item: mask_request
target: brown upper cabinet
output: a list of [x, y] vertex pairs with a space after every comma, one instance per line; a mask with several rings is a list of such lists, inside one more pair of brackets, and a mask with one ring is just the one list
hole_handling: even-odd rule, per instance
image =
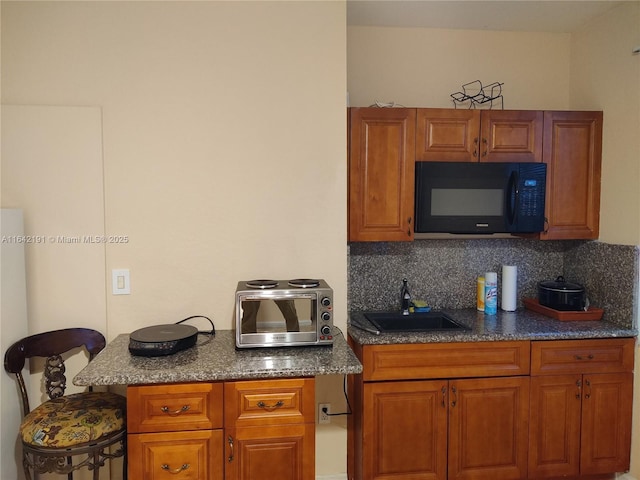
[[596, 111], [555, 111], [469, 110], [418, 108], [349, 108], [348, 225], [348, 241], [410, 241], [414, 239], [415, 161], [488, 162], [543, 162], [547, 164], [546, 220], [545, 231], [533, 236], [542, 240], [597, 239], [599, 235], [600, 192], [603, 113]]
[[539, 238], [546, 240], [565, 239], [597, 239], [599, 235], [602, 135], [603, 112], [599, 111], [545, 111], [544, 116], [544, 140], [543, 159], [547, 166], [547, 178], [545, 208], [548, 225]]
[[416, 149], [416, 161], [485, 162], [542, 162], [543, 111], [495, 110], [468, 110], [423, 108], [417, 110]]
[[408, 241], [413, 240], [415, 157], [415, 140], [416, 108], [351, 108], [350, 113], [348, 185], [348, 231], [349, 241]]

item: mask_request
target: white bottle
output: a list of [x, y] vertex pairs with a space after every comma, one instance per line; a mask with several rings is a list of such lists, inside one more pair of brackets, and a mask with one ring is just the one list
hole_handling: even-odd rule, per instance
[[485, 304], [484, 313], [488, 315], [495, 315], [497, 312], [497, 296], [498, 292], [497, 279], [497, 272], [487, 272], [485, 275]]
[[507, 311], [515, 311], [517, 307], [517, 267], [515, 266], [503, 265], [502, 270], [501, 307], [502, 310]]

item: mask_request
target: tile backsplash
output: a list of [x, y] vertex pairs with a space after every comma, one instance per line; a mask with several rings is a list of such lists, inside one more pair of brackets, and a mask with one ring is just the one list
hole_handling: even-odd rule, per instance
[[498, 272], [499, 305], [500, 299], [502, 265], [516, 265], [518, 282], [518, 308], [522, 308], [522, 298], [537, 298], [537, 282], [545, 280], [553, 280], [561, 274], [569, 281], [585, 286], [591, 304], [605, 310], [605, 319], [623, 326], [637, 326], [636, 307], [638, 284], [638, 247], [607, 244], [595, 241], [544, 241], [521, 239], [448, 239], [444, 240], [418, 240], [411, 242], [349, 243], [348, 292], [348, 305], [350, 310], [394, 310], [400, 308], [400, 291], [403, 278], [407, 278], [412, 298], [427, 301], [434, 309], [451, 308], [476, 308], [476, 278], [488, 271]]

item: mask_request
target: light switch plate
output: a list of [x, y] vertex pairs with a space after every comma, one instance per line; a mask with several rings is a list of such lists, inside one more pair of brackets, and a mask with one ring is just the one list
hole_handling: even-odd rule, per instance
[[130, 294], [130, 273], [128, 269], [112, 269], [112, 291], [113, 295], [117, 295]]

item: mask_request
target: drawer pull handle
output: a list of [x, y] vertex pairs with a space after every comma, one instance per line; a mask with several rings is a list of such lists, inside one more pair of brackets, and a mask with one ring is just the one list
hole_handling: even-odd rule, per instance
[[582, 384], [581, 380], [577, 380], [576, 383], [577, 386], [576, 399], [580, 399], [581, 397]]
[[587, 379], [586, 378], [585, 383], [586, 387], [588, 387], [588, 391], [585, 394], [585, 399], [589, 399], [591, 396], [591, 384], [589, 380]]
[[186, 463], [180, 467], [172, 470], [168, 464], [163, 464], [161, 465], [161, 469], [165, 470], [169, 473], [173, 474], [177, 474], [181, 472], [190, 468], [190, 464]]
[[190, 409], [190, 405], [184, 405], [179, 409], [174, 411], [170, 411], [168, 406], [162, 406], [161, 409], [162, 412], [172, 416], [178, 415], [187, 411]]
[[285, 404], [284, 403], [281, 399], [274, 404], [272, 405], [268, 405], [263, 402], [264, 401], [259, 401], [257, 404], [258, 407], [264, 409], [268, 411], [272, 411], [283, 406]]
[[232, 436], [230, 435], [229, 435], [227, 440], [230, 447], [230, 454], [228, 458], [228, 461], [229, 463], [233, 461], [234, 457], [234, 441]]
[[453, 399], [451, 403], [451, 407], [455, 407], [457, 402], [457, 390], [455, 386], [452, 386], [451, 390], [452, 390], [453, 395]]
[[447, 389], [444, 385], [441, 389], [442, 398], [442, 402], [441, 404], [443, 408], [446, 408], [446, 393]]
[[577, 355], [575, 356], [576, 360], [584, 360], [585, 358], [589, 360], [593, 360], [594, 359], [594, 355], [592, 354], [590, 354], [585, 357], [584, 357], [581, 355]]

